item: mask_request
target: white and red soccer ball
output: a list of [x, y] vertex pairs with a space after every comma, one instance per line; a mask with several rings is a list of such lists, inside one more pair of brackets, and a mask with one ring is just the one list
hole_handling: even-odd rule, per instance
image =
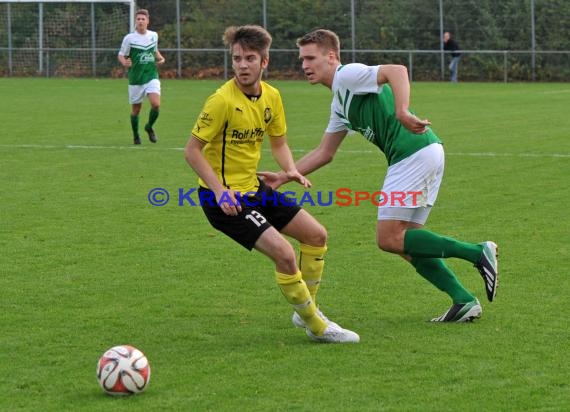
[[141, 351], [134, 347], [129, 345], [119, 345], [111, 348], [104, 353], [99, 360], [97, 367], [97, 378], [101, 387], [107, 394], [114, 395], [126, 395], [139, 393], [145, 390], [149, 383], [151, 370], [149, 363], [146, 357]]

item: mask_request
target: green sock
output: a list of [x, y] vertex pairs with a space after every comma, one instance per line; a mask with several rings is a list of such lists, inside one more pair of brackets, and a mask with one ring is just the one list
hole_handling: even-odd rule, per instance
[[432, 284], [442, 291], [448, 294], [452, 299], [454, 304], [458, 304], [467, 303], [472, 301], [476, 298], [467, 290], [464, 287], [451, 269], [447, 267], [442, 259], [436, 258], [419, 258], [413, 257], [411, 263], [415, 268], [418, 273]]
[[151, 109], [149, 113], [149, 116], [148, 127], [152, 128], [152, 127], [156, 121], [159, 116], [159, 110], [157, 109]]
[[137, 115], [131, 115], [130, 117], [131, 127], [133, 132], [133, 136], [136, 137], [140, 136], [139, 135], [138, 131], [139, 123], [139, 116]]
[[478, 262], [481, 256], [482, 250], [482, 245], [459, 241], [452, 238], [442, 236], [424, 229], [408, 229], [405, 234], [404, 239], [404, 253], [412, 257], [425, 258], [446, 258], [451, 257], [460, 258], [468, 261], [474, 264]]

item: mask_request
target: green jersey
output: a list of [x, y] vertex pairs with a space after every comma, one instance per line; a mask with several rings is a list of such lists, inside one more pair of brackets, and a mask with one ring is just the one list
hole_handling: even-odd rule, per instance
[[135, 31], [126, 35], [123, 40], [119, 53], [121, 55], [130, 58], [132, 63], [128, 73], [129, 85], [143, 85], [154, 79], [158, 79], [158, 72], [156, 64], [155, 54], [158, 49], [158, 36], [156, 32], [147, 30], [145, 34], [141, 34]]
[[331, 106], [331, 116], [326, 131], [331, 133], [346, 130], [353, 130], [362, 134], [365, 138], [378, 147], [385, 154], [389, 167], [432, 143], [442, 143], [430, 128], [423, 134], [415, 134], [404, 127], [396, 118], [393, 92], [388, 84], [379, 86], [377, 82], [378, 70], [381, 70], [381, 66], [368, 66], [357, 63], [338, 66], [332, 85], [333, 99]]

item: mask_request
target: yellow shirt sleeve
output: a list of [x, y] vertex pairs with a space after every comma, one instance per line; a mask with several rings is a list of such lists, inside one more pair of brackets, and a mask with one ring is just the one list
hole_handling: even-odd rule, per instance
[[284, 109], [279, 91], [276, 89], [266, 84], [266, 88], [271, 90], [272, 102], [271, 117], [268, 123], [267, 132], [268, 136], [273, 137], [278, 137], [286, 135], [287, 131], [285, 115]]

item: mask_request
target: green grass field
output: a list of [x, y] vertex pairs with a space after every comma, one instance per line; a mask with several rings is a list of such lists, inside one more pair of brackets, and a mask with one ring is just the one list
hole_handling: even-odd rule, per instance
[[[158, 144], [131, 145], [126, 80], [0, 79], [0, 196], [0, 411], [504, 411], [567, 410], [570, 399], [569, 353], [570, 221], [566, 208], [570, 199], [569, 84], [478, 84], [416, 83], [412, 89], [412, 109], [432, 121], [434, 130], [444, 140], [447, 154], [446, 177], [427, 227], [442, 234], [474, 242], [492, 239], [500, 245], [501, 282], [495, 303], [488, 303], [478, 272], [464, 261], [449, 261], [467, 287], [478, 295], [484, 307], [483, 318], [471, 324], [432, 324], [425, 321], [444, 312], [451, 302], [398, 257], [379, 251], [375, 245], [376, 208], [370, 202], [356, 207], [307, 207], [329, 230], [329, 253], [319, 299], [322, 310], [332, 319], [361, 334], [359, 345], [325, 345], [313, 343], [290, 323], [291, 310], [276, 287], [271, 261], [257, 253], [249, 253], [211, 228], [198, 207], [176, 205], [177, 190], [197, 187], [196, 176], [184, 161], [182, 149], [204, 99], [221, 81], [163, 81], [163, 102], [157, 126]], [[358, 136], [346, 140], [332, 165], [312, 174], [313, 190], [333, 191], [341, 187], [373, 192], [380, 187], [387, 166], [377, 149]], [[303, 82], [273, 82], [281, 87], [288, 118], [290, 144], [297, 158], [317, 144], [328, 118], [329, 91]], [[103, 395], [94, 376], [97, 359], [108, 347], [128, 342], [148, 355], [153, 377], [145, 394], [119, 399]], [[171, 192], [171, 203], [162, 207], [151, 207], [146, 196], [156, 186]], [[260, 169], [276, 169], [269, 152], [265, 150]], [[290, 183], [285, 189], [301, 189]]]

